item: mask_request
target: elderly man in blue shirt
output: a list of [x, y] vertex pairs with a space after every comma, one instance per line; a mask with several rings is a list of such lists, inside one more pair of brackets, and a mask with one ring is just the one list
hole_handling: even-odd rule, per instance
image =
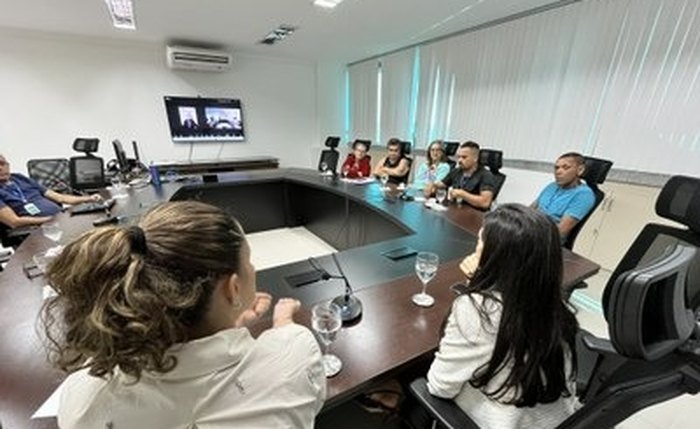
[[557, 225], [562, 240], [569, 234], [576, 224], [582, 220], [591, 210], [595, 201], [594, 193], [586, 183], [581, 180], [585, 167], [585, 160], [581, 154], [574, 152], [569, 152], [560, 156], [555, 163], [555, 180], [544, 188], [532, 206], [544, 213]]
[[61, 211], [61, 204], [77, 204], [90, 201], [97, 201], [101, 199], [99, 195], [83, 196], [65, 195], [46, 188], [35, 181], [20, 174], [10, 173], [10, 165], [4, 156], [0, 154], [0, 223], [12, 228], [35, 225], [39, 225], [50, 220], [52, 216]]

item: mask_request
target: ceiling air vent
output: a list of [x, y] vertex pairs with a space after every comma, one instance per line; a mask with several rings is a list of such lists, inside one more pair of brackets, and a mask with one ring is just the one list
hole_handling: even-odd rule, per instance
[[168, 46], [166, 50], [168, 68], [174, 69], [197, 70], [204, 71], [223, 71], [229, 69], [231, 65], [232, 59], [231, 55], [225, 52], [213, 50], [179, 46]]

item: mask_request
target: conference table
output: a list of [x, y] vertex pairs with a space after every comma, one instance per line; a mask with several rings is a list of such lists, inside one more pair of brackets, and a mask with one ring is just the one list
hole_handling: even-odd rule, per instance
[[[394, 188], [383, 189], [379, 183], [355, 184], [302, 169], [276, 169], [219, 174], [217, 183], [201, 183], [201, 179], [130, 189], [128, 197], [117, 201], [111, 212], [123, 224], [134, 222], [152, 206], [167, 200], [195, 199], [215, 204], [237, 217], [248, 234], [278, 228], [303, 226], [337, 250], [337, 260], [363, 307], [362, 318], [341, 330], [331, 349], [343, 362], [343, 371], [328, 380], [327, 410], [343, 402], [375, 383], [396, 375], [416, 362], [428, 358], [438, 345], [441, 324], [450, 310], [454, 295], [449, 286], [465, 279], [458, 266], [462, 258], [473, 251], [484, 213], [465, 205], [451, 204], [443, 211], [427, 208], [423, 202], [400, 198], [403, 192]], [[56, 245], [36, 230], [20, 246], [0, 276], [0, 423], [2, 428], [56, 428], [55, 418], [29, 419], [34, 412], [60, 384], [66, 375], [48, 365], [38, 318], [42, 304], [45, 282], [42, 276], [27, 278], [23, 269], [34, 255]], [[277, 298], [288, 296], [300, 299], [304, 305], [297, 318], [298, 322], [310, 327], [309, 312], [311, 305], [344, 294], [344, 280], [334, 279], [294, 287], [291, 277], [314, 270], [309, 260], [303, 260], [257, 272], [257, 287]], [[435, 304], [427, 309], [412, 303], [411, 296], [420, 291], [421, 284], [414, 271], [415, 256], [394, 260], [384, 256], [386, 252], [406, 247], [420, 251], [430, 251], [439, 254], [441, 263], [436, 276], [428, 286], [428, 291], [435, 299]], [[564, 249], [564, 288], [574, 285], [599, 271], [599, 265]], [[60, 243], [64, 244], [93, 227], [92, 222], [105, 213], [72, 216], [66, 212], [56, 216], [63, 233]], [[313, 261], [330, 273], [337, 274], [338, 269], [329, 255]], [[254, 334], [270, 326], [269, 315], [251, 328]]]

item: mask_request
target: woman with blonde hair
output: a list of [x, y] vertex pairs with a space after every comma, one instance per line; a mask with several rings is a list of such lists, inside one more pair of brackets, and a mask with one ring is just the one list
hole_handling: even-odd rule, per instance
[[164, 203], [145, 214], [137, 226], [107, 227], [89, 231], [67, 246], [48, 269], [48, 279], [59, 294], [45, 306], [43, 317], [55, 365], [71, 373], [65, 381], [59, 407], [58, 422], [61, 428], [107, 427], [137, 428], [311, 427], [325, 397], [325, 380], [319, 348], [310, 330], [292, 321], [300, 302], [282, 298], [273, 309], [273, 326], [254, 339], [245, 327], [271, 307], [271, 296], [256, 292], [254, 268], [250, 261], [250, 248], [238, 222], [218, 208], [198, 202]]
[[441, 140], [434, 140], [428, 147], [426, 151], [426, 162], [420, 165], [414, 177], [414, 181], [413, 186], [418, 189], [425, 190], [432, 186], [432, 184], [445, 178], [450, 171], [450, 167], [446, 160], [446, 158], [443, 144]]

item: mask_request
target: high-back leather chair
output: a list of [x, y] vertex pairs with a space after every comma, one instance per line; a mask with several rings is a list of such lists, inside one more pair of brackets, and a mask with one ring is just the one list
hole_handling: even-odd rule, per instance
[[443, 141], [444, 153], [447, 161], [451, 169], [455, 167], [456, 163], [454, 157], [461, 143], [454, 141]]
[[318, 167], [318, 171], [323, 172], [331, 172], [335, 175], [337, 167], [339, 157], [339, 153], [336, 148], [337, 148], [340, 142], [340, 137], [336, 136], [327, 136], [324, 146], [329, 149], [324, 149], [321, 153], [319, 160]]
[[487, 149], [481, 149], [480, 151], [479, 160], [480, 164], [488, 168], [494, 178], [495, 188], [493, 199], [496, 199], [506, 179], [506, 175], [500, 172], [503, 165], [503, 152], [499, 150]]
[[582, 229], [592, 214], [603, 201], [605, 194], [598, 186], [604, 182], [613, 164], [610, 160], [584, 156], [585, 164], [584, 172], [582, 178], [593, 192], [595, 198], [593, 206], [586, 216], [582, 219], [574, 226], [565, 239], [563, 247], [572, 250], [576, 239]]
[[48, 188], [58, 192], [70, 192], [70, 178], [69, 163], [68, 159], [62, 158], [48, 158], [46, 159], [32, 159], [27, 162], [27, 171], [29, 176], [38, 183]]
[[[578, 358], [577, 395], [584, 405], [557, 427], [564, 429], [600, 427], [612, 427], [640, 410], [683, 394], [697, 394], [700, 389], [700, 326], [698, 322], [700, 305], [700, 179], [676, 175], [665, 185], [657, 201], [656, 211], [659, 216], [681, 223], [683, 227], [652, 224], [646, 225], [613, 273], [605, 288], [603, 302], [610, 337], [607, 341], [581, 330], [578, 340], [577, 354]], [[410, 391], [434, 419], [447, 428], [477, 428], [477, 424], [459, 409], [453, 401], [434, 397], [428, 393], [425, 378], [420, 378], [411, 384]]]

